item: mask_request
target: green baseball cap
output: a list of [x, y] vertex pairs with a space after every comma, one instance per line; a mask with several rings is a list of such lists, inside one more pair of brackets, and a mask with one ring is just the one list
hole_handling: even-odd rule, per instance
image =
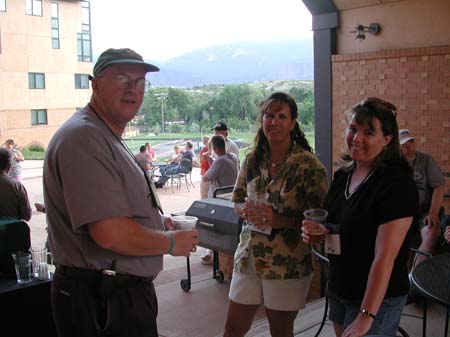
[[159, 68], [151, 64], [144, 62], [142, 56], [130, 49], [126, 48], [116, 49], [110, 48], [102, 53], [99, 57], [93, 69], [93, 73], [94, 77], [99, 75], [103, 70], [112, 65], [117, 64], [140, 64], [144, 66], [147, 72], [156, 72], [160, 70]]

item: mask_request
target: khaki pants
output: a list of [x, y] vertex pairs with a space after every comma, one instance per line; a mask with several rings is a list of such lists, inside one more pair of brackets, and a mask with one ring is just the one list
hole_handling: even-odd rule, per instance
[[210, 181], [205, 182], [202, 180], [200, 184], [200, 191], [201, 199], [203, 199], [208, 198], [208, 194], [211, 183]]

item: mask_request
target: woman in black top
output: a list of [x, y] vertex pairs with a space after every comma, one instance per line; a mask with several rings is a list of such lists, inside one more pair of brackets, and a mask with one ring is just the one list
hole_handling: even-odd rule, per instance
[[[348, 150], [342, 157], [344, 164], [334, 175], [334, 179], [323, 205], [328, 210], [327, 227], [326, 232], [334, 234], [334, 244], [335, 254], [330, 254], [330, 281], [329, 285], [330, 303], [330, 318], [334, 324], [336, 336], [363, 336], [367, 334], [386, 335], [395, 335], [409, 288], [407, 264], [408, 252], [408, 242], [406, 238], [414, 215], [418, 208], [418, 197], [408, 164], [401, 156], [400, 151], [395, 106], [390, 103], [377, 98], [369, 98], [356, 105], [351, 112], [345, 137]], [[313, 236], [307, 232], [311, 225], [320, 225], [304, 219], [302, 236], [305, 242], [314, 242]]]

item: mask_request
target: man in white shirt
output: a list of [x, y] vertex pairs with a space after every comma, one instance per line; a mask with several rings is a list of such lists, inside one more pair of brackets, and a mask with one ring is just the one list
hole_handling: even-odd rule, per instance
[[[217, 135], [221, 135], [225, 138], [226, 144], [226, 153], [234, 153], [238, 159], [238, 164], [239, 162], [239, 148], [235, 142], [234, 142], [230, 139], [228, 139], [228, 129], [227, 125], [223, 122], [219, 122], [215, 124], [215, 126], [210, 130], [214, 130], [216, 136]], [[213, 154], [213, 158], [217, 158], [217, 156]]]

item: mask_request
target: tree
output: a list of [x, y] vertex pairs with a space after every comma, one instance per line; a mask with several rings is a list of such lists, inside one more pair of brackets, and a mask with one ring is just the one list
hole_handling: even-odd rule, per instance
[[303, 125], [314, 125], [313, 87], [312, 82], [302, 81], [271, 81], [258, 83], [226, 85], [221, 84], [215, 85], [207, 85], [190, 89], [170, 88], [152, 88], [146, 92], [142, 106], [139, 112], [138, 122], [144, 125], [150, 130], [161, 130], [162, 121], [183, 121], [188, 125], [195, 125], [202, 130], [209, 130], [216, 121], [224, 121], [235, 130], [248, 130], [255, 122], [258, 112], [258, 104], [272, 92], [277, 91], [288, 91], [295, 99], [299, 108], [299, 119]]

